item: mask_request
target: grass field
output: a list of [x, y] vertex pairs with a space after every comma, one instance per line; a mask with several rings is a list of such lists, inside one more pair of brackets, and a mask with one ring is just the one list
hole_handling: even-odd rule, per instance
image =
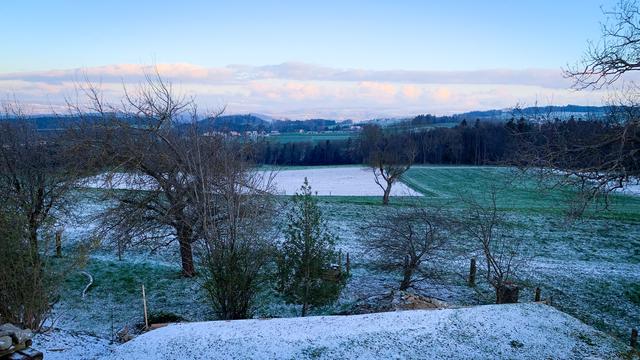
[[330, 131], [328, 132], [323, 132], [319, 133], [311, 132], [299, 133], [295, 132], [289, 133], [283, 133], [266, 137], [266, 140], [280, 143], [303, 142], [313, 142], [315, 143], [328, 140], [332, 141], [341, 140], [346, 140], [350, 138], [355, 138], [358, 136], [358, 132], [348, 131]]
[[[555, 214], [562, 216], [566, 209], [567, 202], [574, 193], [567, 189], [551, 189], [541, 188], [536, 181], [528, 174], [523, 174], [510, 168], [498, 167], [444, 166], [415, 166], [408, 171], [403, 178], [403, 182], [415, 190], [420, 192], [431, 201], [448, 204], [454, 207], [461, 197], [471, 196], [480, 200], [488, 200], [488, 190], [495, 186], [497, 193], [497, 206], [506, 211], [512, 211], [522, 214], [530, 213]], [[611, 208], [604, 212], [591, 210], [588, 215], [594, 217], [612, 219], [623, 219], [640, 221], [640, 197], [613, 195]]]
[[[399, 274], [389, 273], [372, 266], [369, 252], [364, 246], [362, 229], [367, 219], [375, 218], [398, 206], [438, 204], [458, 211], [460, 196], [476, 196], [482, 199], [490, 186], [499, 186], [498, 203], [500, 209], [506, 211], [523, 240], [519, 253], [526, 259], [518, 278], [522, 286], [521, 301], [531, 301], [534, 287], [542, 287], [543, 299], [552, 295], [554, 306], [622, 340], [627, 341], [629, 328], [640, 324], [640, 197], [614, 196], [611, 211], [590, 212], [586, 218], [570, 222], [564, 215], [565, 205], [563, 200], [571, 193], [566, 190], [541, 191], [532, 180], [520, 178], [507, 168], [489, 167], [418, 166], [411, 169], [402, 180], [409, 186], [422, 193], [424, 197], [393, 197], [390, 207], [381, 206], [381, 196], [320, 196], [320, 205], [327, 217], [329, 225], [339, 236], [338, 248], [351, 254], [353, 267], [352, 276], [336, 305], [314, 310], [314, 315], [343, 313], [365, 299], [388, 292], [398, 284]], [[86, 300], [79, 297], [87, 280], [80, 274], [71, 274], [55, 310], [61, 327], [106, 336], [111, 333], [111, 324], [118, 329], [135, 319], [140, 320], [140, 284], [147, 285], [150, 310], [171, 312], [192, 321], [211, 320], [212, 316], [199, 288], [199, 279], [184, 279], [179, 276], [175, 244], [165, 250], [151, 255], [144, 249], [131, 249], [120, 262], [107, 247], [96, 252], [90, 259], [86, 269], [95, 277], [95, 285], [89, 290]], [[464, 306], [491, 302], [491, 296], [482, 295], [466, 286], [464, 278], [470, 257], [482, 258], [477, 245], [461, 235], [455, 235], [436, 261], [426, 263], [429, 269], [437, 270], [438, 276], [421, 281], [415, 289], [422, 294], [442, 299], [454, 306]], [[285, 303], [269, 289], [265, 289], [255, 316], [278, 317], [295, 316], [299, 309]], [[82, 229], [91, 229], [85, 223], [69, 227], [65, 234], [80, 241], [88, 235]], [[88, 199], [78, 203], [85, 218], [101, 209]]]

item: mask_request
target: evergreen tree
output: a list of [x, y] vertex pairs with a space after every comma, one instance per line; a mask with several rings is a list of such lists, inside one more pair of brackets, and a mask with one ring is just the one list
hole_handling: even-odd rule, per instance
[[303, 185], [293, 198], [293, 204], [287, 215], [288, 222], [286, 232], [286, 238], [281, 247], [280, 256], [278, 263], [279, 277], [279, 289], [287, 301], [302, 305], [302, 316], [306, 315], [311, 306], [320, 306], [328, 304], [336, 299], [344, 283], [339, 266], [336, 270], [332, 265], [332, 261], [336, 260], [337, 254], [334, 248], [336, 238], [327, 227], [307, 179], [305, 178]]

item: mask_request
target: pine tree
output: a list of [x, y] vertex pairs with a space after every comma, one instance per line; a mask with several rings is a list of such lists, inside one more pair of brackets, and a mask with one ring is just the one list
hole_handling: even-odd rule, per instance
[[336, 260], [337, 253], [334, 248], [336, 238], [327, 227], [307, 179], [305, 178], [303, 185], [293, 198], [293, 204], [287, 215], [288, 222], [286, 232], [286, 238], [282, 245], [278, 264], [279, 270], [279, 289], [287, 301], [302, 305], [302, 317], [307, 314], [311, 306], [320, 306], [328, 304], [336, 299], [343, 285], [343, 279], [332, 267], [332, 261]]

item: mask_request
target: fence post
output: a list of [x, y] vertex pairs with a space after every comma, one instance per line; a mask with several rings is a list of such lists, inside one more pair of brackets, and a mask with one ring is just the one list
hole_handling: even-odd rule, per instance
[[541, 299], [541, 289], [538, 287], [536, 287], [535, 292], [535, 296], [534, 300], [535, 302], [539, 302]]
[[55, 234], [55, 243], [56, 257], [62, 257], [62, 246], [61, 242], [62, 230], [57, 230]]
[[144, 284], [142, 284], [142, 289], [143, 305], [144, 315], [145, 325], [145, 329], [146, 331], [149, 327], [147, 310], [147, 306], [145, 290]]
[[468, 285], [471, 287], [475, 286], [477, 268], [476, 265], [476, 258], [474, 257], [472, 258], [471, 258], [469, 274], [468, 281]]
[[346, 272], [348, 276], [350, 273], [350, 256], [348, 252], [347, 251], [346, 258]]

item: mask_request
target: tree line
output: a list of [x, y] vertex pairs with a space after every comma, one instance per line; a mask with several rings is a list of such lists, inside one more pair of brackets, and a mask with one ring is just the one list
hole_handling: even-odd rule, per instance
[[[571, 118], [564, 120], [554, 118], [533, 122], [525, 118], [512, 118], [507, 121], [483, 121], [477, 120], [471, 123], [463, 120], [456, 126], [449, 128], [438, 128], [398, 131], [375, 125], [365, 125], [360, 133], [352, 138], [341, 140], [328, 140], [317, 142], [297, 142], [281, 143], [259, 139], [254, 142], [253, 159], [259, 164], [286, 166], [297, 165], [329, 165], [364, 164], [370, 156], [370, 149], [363, 140], [366, 129], [379, 128], [389, 138], [406, 140], [416, 149], [413, 163], [421, 164], [472, 165], [516, 165], [523, 161], [522, 150], [526, 147], [532, 149], [556, 143], [575, 144], [592, 141], [597, 137], [602, 137], [608, 132], [615, 131], [616, 122], [607, 118], [599, 119], [579, 119]], [[601, 149], [602, 153], [615, 151], [614, 145]], [[568, 162], [555, 164], [560, 167], [573, 166]]]

